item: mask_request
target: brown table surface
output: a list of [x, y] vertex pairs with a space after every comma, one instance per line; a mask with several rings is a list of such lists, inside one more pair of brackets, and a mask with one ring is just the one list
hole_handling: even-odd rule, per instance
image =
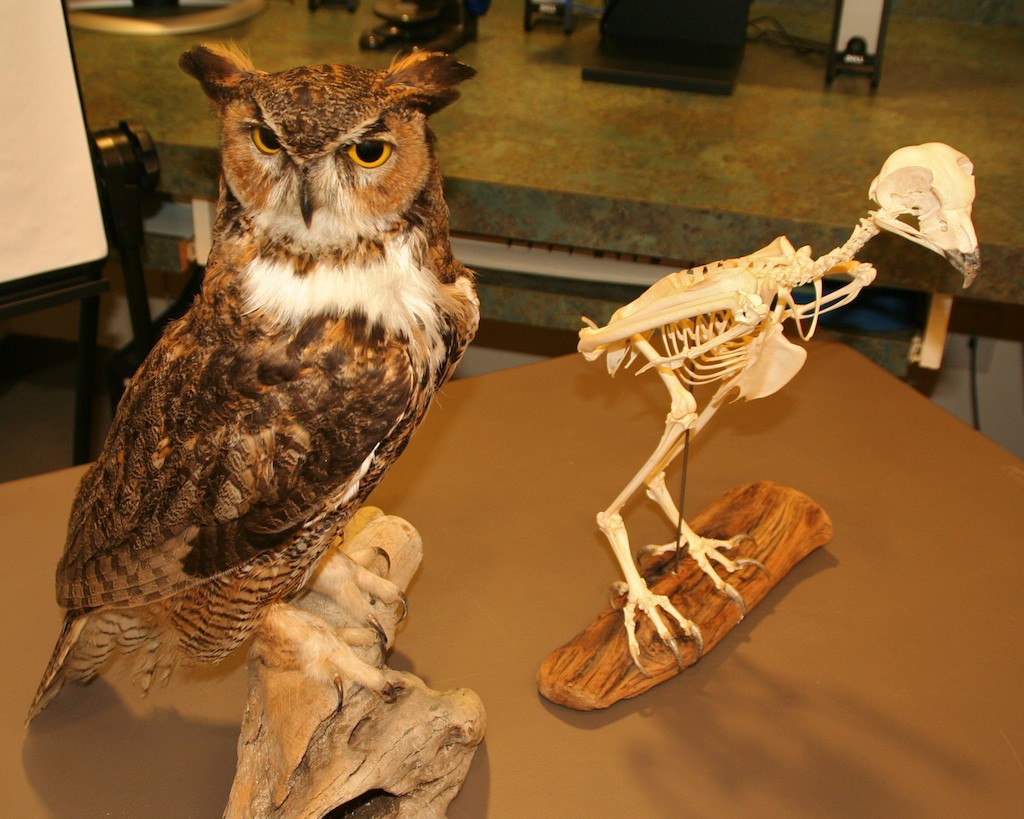
[[[693, 668], [643, 696], [600, 712], [578, 713], [549, 704], [536, 693], [534, 677], [543, 658], [597, 615], [618, 572], [593, 519], [654, 446], [668, 399], [654, 375], [607, 377], [603, 365], [570, 357], [453, 383], [445, 390], [417, 438], [373, 498], [377, 505], [412, 522], [424, 536], [425, 560], [411, 588], [411, 612], [390, 661], [439, 689], [470, 687], [482, 697], [488, 712], [487, 733], [451, 817], [680, 816], [1022, 816], [1024, 810], [1024, 464], [844, 346], [817, 340], [805, 368], [784, 392], [756, 403], [729, 405], [697, 440], [691, 460], [687, 512], [691, 515], [730, 485], [768, 478], [804, 490], [829, 510], [835, 525], [834, 541], [805, 560], [718, 647]], [[245, 685], [244, 658], [239, 654], [219, 668], [184, 673], [142, 700], [121, 666], [89, 687], [70, 687], [26, 732], [21, 722], [59, 627], [51, 580], [80, 468], [0, 485], [6, 567], [0, 599], [6, 631], [1, 668], [5, 816], [219, 816], [229, 791]], [[669, 539], [665, 526], [644, 500], [626, 508], [635, 545]]]

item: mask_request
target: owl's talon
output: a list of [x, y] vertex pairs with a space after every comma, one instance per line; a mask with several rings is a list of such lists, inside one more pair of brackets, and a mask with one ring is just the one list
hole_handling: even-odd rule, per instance
[[391, 704], [395, 703], [400, 695], [405, 689], [404, 685], [400, 683], [388, 683], [380, 692], [380, 696], [386, 703]]
[[386, 577], [390, 574], [391, 566], [391, 558], [387, 551], [380, 547], [375, 546], [344, 552], [348, 557], [361, 568], [366, 570], [380, 577]]
[[403, 592], [399, 590], [399, 596], [397, 601], [400, 607], [400, 613], [396, 617], [396, 625], [404, 621], [408, 615], [409, 611], [409, 604], [407, 595]]
[[381, 649], [382, 657], [385, 652], [388, 642], [388, 637], [383, 627], [374, 615], [370, 614], [368, 618], [369, 623], [376, 633], [377, 637], [377, 642]]
[[[392, 581], [365, 567], [346, 553], [333, 553], [324, 559], [310, 582], [313, 589], [335, 601], [350, 618], [356, 621], [366, 621], [373, 606], [381, 602], [388, 606], [400, 601], [403, 612], [407, 611], [408, 606], [403, 592]], [[377, 554], [375, 550], [366, 549], [360, 556]]]

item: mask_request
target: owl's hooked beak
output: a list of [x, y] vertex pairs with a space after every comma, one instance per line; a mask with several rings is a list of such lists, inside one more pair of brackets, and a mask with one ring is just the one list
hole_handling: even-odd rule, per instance
[[299, 198], [300, 211], [307, 229], [311, 227], [313, 215], [316, 206], [313, 199], [309, 182], [306, 176], [302, 175], [300, 183]]

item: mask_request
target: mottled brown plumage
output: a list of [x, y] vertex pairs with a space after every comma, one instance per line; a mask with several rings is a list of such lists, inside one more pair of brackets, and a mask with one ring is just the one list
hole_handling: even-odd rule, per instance
[[222, 121], [222, 180], [214, 242], [202, 291], [191, 310], [168, 329], [137, 373], [121, 402], [102, 453], [82, 481], [71, 515], [65, 552], [57, 571], [57, 597], [68, 616], [29, 716], [48, 704], [66, 679], [91, 679], [116, 649], [137, 657], [143, 684], [168, 673], [177, 661], [215, 662], [239, 645], [272, 607], [301, 588], [333, 538], [399, 455], [476, 330], [478, 308], [470, 273], [453, 258], [433, 139], [425, 118], [457, 97], [454, 86], [474, 72], [445, 55], [415, 53], [381, 72], [343, 66], [310, 66], [267, 75], [230, 50], [198, 46], [181, 57], [182, 68], [201, 82]]

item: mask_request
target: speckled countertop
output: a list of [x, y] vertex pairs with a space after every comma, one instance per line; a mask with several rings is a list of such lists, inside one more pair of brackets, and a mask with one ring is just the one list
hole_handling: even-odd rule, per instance
[[[974, 219], [983, 249], [983, 271], [969, 297], [1024, 303], [1024, 190], [1021, 167], [1024, 127], [1024, 28], [895, 16], [891, 19], [880, 89], [871, 95], [866, 78], [840, 76], [828, 91], [824, 83], [824, 60], [756, 42], [748, 46], [734, 95], [726, 97], [582, 81], [580, 68], [597, 45], [597, 22], [583, 18], [569, 37], [555, 24], [523, 31], [521, 2], [498, 0], [480, 21], [479, 40], [461, 47], [457, 56], [479, 70], [458, 103], [435, 117], [454, 231], [648, 255], [694, 264], [753, 251], [781, 233], [822, 253], [842, 241], [868, 207], [867, 188], [887, 154], [901, 145], [938, 140], [957, 146], [974, 160], [979, 183]], [[304, 1], [269, 0], [266, 11], [242, 25], [210, 34], [151, 37], [72, 33], [89, 126], [97, 129], [127, 118], [143, 123], [157, 142], [162, 168], [161, 190], [175, 198], [215, 197], [217, 128], [200, 88], [176, 68], [177, 55], [201, 39], [236, 39], [268, 71], [314, 62], [346, 62], [382, 68], [390, 56], [358, 50], [358, 34], [375, 22], [367, 1], [353, 15], [339, 7], [309, 11]], [[905, 242], [882, 236], [864, 254], [881, 268], [879, 282], [921, 290], [959, 292], [959, 277], [941, 259]], [[751, 14], [773, 13], [794, 33], [826, 42], [831, 32], [831, 13], [822, 9], [755, 6]]]

